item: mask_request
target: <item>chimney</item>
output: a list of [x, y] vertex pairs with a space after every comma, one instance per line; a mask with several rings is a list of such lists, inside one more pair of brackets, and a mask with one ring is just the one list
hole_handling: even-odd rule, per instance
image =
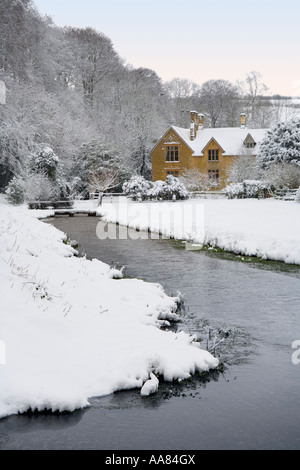
[[204, 115], [202, 114], [198, 114], [198, 118], [199, 128], [202, 130], [204, 127]]
[[245, 129], [246, 127], [246, 115], [245, 113], [241, 113], [241, 129]]
[[190, 114], [190, 140], [194, 140], [196, 138], [199, 124], [198, 117], [198, 113], [195, 111], [191, 111]]

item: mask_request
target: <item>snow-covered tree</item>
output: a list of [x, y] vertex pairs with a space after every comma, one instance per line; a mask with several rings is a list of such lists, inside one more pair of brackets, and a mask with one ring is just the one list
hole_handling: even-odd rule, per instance
[[3, 71], [18, 80], [26, 78], [28, 74], [28, 63], [30, 47], [33, 39], [32, 30], [32, 21], [35, 15], [32, 9], [32, 0], [1, 0], [0, 5], [0, 71]]
[[151, 177], [151, 149], [169, 120], [168, 101], [160, 78], [150, 69], [136, 69], [125, 64], [114, 48], [110, 39], [90, 28], [58, 28], [50, 18], [40, 15], [31, 0], [0, 0], [0, 80], [6, 81], [7, 97], [5, 105], [1, 105], [0, 122], [0, 189], [5, 188], [12, 177], [19, 175], [27, 155], [37, 151], [46, 142], [70, 169], [70, 184], [75, 189], [74, 180], [81, 176], [82, 172], [74, 173], [71, 160], [85, 144], [94, 141], [106, 142], [118, 152], [122, 161], [123, 181], [135, 172]]
[[50, 147], [44, 147], [42, 150], [32, 153], [28, 158], [26, 162], [20, 170], [19, 175], [14, 177], [7, 186], [6, 195], [9, 202], [16, 204], [32, 201], [47, 201], [51, 202], [69, 199], [69, 193], [70, 193], [66, 179], [63, 173], [63, 168], [60, 164], [58, 157]]
[[54, 182], [56, 179], [58, 166], [59, 162], [59, 158], [57, 156], [54, 152], [52, 148], [48, 147], [44, 147], [41, 151], [34, 153], [29, 156], [27, 165], [29, 173], [34, 174], [42, 174], [50, 180]]
[[266, 169], [275, 163], [276, 164], [291, 163], [297, 166], [300, 166], [300, 120], [292, 120], [290, 121], [282, 122], [278, 123], [275, 127], [268, 131], [267, 135], [261, 143], [257, 159], [258, 164], [261, 169]]
[[92, 106], [98, 105], [95, 101], [100, 98], [100, 93], [105, 91], [107, 77], [117, 72], [118, 68], [121, 67], [121, 62], [116, 52], [113, 47], [111, 40], [103, 34], [90, 27], [84, 28], [77, 28], [69, 27], [64, 29], [66, 36], [73, 45], [75, 49], [74, 59], [76, 67], [75, 72], [76, 77], [75, 86], [82, 88], [86, 101]]
[[297, 189], [300, 185], [300, 166], [290, 163], [276, 164], [274, 163], [261, 173], [261, 177], [263, 180], [268, 182], [270, 186], [276, 190], [287, 189]]
[[[87, 197], [94, 183], [98, 180], [97, 187], [102, 180], [101, 186], [103, 187], [103, 183], [107, 175], [117, 175], [122, 181], [125, 171], [120, 156], [117, 150], [114, 146], [97, 140], [94, 140], [89, 143], [82, 145], [78, 152], [74, 157], [70, 170], [70, 180], [73, 190], [77, 190], [80, 196]], [[116, 179], [114, 176], [114, 182]]]
[[299, 187], [296, 194], [295, 201], [295, 202], [300, 203], [300, 185]]
[[14, 176], [8, 185], [5, 192], [7, 201], [11, 204], [18, 205], [23, 204], [25, 200], [25, 186], [24, 181], [22, 178]]
[[[69, 186], [65, 174], [65, 169], [59, 158], [51, 148], [47, 146], [41, 150], [30, 155], [24, 170], [26, 185], [29, 185], [27, 191], [26, 199], [37, 200], [44, 200], [48, 201], [57, 200], [64, 200], [69, 199]], [[33, 194], [29, 197], [28, 190]], [[34, 190], [34, 185], [36, 185], [36, 190]]]

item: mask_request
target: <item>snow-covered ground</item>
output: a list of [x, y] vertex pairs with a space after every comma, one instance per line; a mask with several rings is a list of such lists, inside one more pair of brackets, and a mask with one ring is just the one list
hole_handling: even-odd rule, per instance
[[[30, 409], [71, 410], [88, 406], [90, 397], [109, 394], [122, 389], [139, 388], [143, 396], [156, 391], [159, 384], [157, 379], [173, 380], [186, 378], [198, 371], [216, 368], [219, 361], [200, 347], [193, 337], [183, 332], [177, 333], [162, 330], [160, 326], [179, 320], [176, 310], [179, 299], [168, 297], [160, 285], [132, 279], [117, 279], [121, 274], [98, 260], [91, 261], [74, 256], [75, 250], [65, 243], [66, 235], [51, 226], [36, 219], [46, 211], [29, 211], [24, 207], [12, 207], [0, 198], [0, 271], [1, 275], [0, 292], [1, 303], [0, 326], [0, 418]], [[300, 264], [300, 203], [274, 200], [239, 200], [213, 199], [158, 203], [134, 203], [125, 198], [112, 201], [108, 198], [98, 210], [106, 220], [180, 239], [219, 247], [236, 253]], [[77, 207], [95, 209], [94, 202], [79, 202]], [[99, 228], [99, 236], [107, 236], [110, 232], [102, 233]]]
[[283, 201], [272, 199], [259, 200], [253, 199], [234, 200], [222, 199], [203, 199], [163, 203], [139, 203], [129, 202], [123, 197], [117, 202], [110, 203], [107, 199], [99, 211], [105, 221], [116, 222], [141, 230], [160, 232], [164, 235], [173, 237], [219, 248], [241, 255], [252, 256], [294, 264], [300, 264], [300, 204], [292, 201]]
[[208, 352], [200, 348], [194, 337], [182, 332], [178, 333], [162, 330], [161, 326], [172, 320], [179, 320], [176, 311], [179, 298], [168, 297], [160, 285], [132, 279], [114, 279], [115, 272], [107, 265], [97, 260], [91, 261], [74, 256], [74, 250], [63, 242], [66, 236], [50, 225], [36, 219], [40, 212], [29, 211], [24, 207], [11, 207], [1, 198], [0, 203], [0, 287], [1, 310], [0, 317], [0, 418], [30, 409], [36, 410], [69, 411], [88, 406], [90, 397], [108, 394], [124, 389], [139, 388], [143, 396], [157, 390], [159, 379], [169, 380], [184, 379], [197, 372], [216, 368], [219, 361]]

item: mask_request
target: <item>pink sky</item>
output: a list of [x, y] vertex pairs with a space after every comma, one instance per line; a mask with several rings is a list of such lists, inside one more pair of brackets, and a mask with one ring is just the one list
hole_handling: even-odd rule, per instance
[[183, 0], [37, 0], [33, 1], [42, 14], [49, 14], [58, 26], [70, 25], [81, 27], [90, 26], [107, 35], [112, 41], [116, 50], [125, 61], [135, 67], [144, 67], [153, 69], [165, 82], [175, 77], [187, 78], [201, 85], [206, 80], [222, 78], [234, 82], [238, 80], [245, 80], [246, 75], [253, 70], [257, 71], [261, 74], [263, 82], [269, 87], [269, 94], [300, 95], [300, 30], [299, 26], [300, 10], [300, 0], [253, 0], [249, 1], [235, 0], [197, 0], [190, 2]]

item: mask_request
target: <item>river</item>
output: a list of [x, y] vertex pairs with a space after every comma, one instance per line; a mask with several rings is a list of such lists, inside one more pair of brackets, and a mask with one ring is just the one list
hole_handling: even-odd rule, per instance
[[54, 218], [51, 223], [79, 242], [78, 250], [89, 258], [97, 258], [113, 266], [125, 266], [127, 276], [162, 284], [168, 295], [183, 294], [184, 308], [181, 313], [182, 320], [177, 327], [197, 335], [205, 348], [208, 343], [208, 333], [217, 334], [222, 341], [213, 352], [225, 363], [224, 373], [212, 374], [204, 380], [195, 379], [179, 386], [163, 383], [158, 394], [145, 399], [136, 391], [120, 392], [107, 397], [91, 398], [91, 408], [70, 414], [54, 415], [31, 415], [13, 416], [0, 422], [0, 449], [37, 449], [168, 450], [255, 449], [300, 449], [300, 367], [297, 352], [292, 346], [293, 342], [300, 339], [300, 268], [276, 263], [260, 262], [211, 250], [190, 252], [182, 242], [171, 240], [132, 239], [122, 240], [99, 240], [96, 235], [97, 218], [90, 217]]

